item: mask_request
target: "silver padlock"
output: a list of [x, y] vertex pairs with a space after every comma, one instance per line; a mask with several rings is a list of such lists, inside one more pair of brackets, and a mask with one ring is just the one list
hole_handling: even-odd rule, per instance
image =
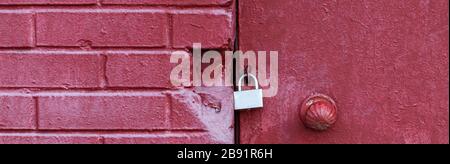
[[[257, 79], [255, 75], [250, 74], [246, 74], [239, 79], [238, 84], [238, 89], [240, 89], [236, 92], [234, 92], [234, 102], [235, 110], [241, 110], [258, 108], [262, 108], [263, 106], [263, 90], [259, 88], [259, 84]], [[256, 88], [253, 90], [242, 91], [242, 81], [243, 81], [245, 77], [250, 77], [254, 79]]]

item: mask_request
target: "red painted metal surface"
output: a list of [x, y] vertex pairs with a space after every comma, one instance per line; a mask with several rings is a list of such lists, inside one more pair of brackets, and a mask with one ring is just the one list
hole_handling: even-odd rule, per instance
[[[317, 1], [305, 0], [240, 0], [240, 47], [244, 50], [279, 50], [280, 76], [280, 88], [277, 96], [265, 99], [265, 110], [241, 112], [241, 143], [449, 143], [449, 138], [449, 60], [448, 56], [449, 52], [448, 0], [400, 0], [396, 1], [386, 0], [352, 1], [348, 0], [336, 1], [321, 0]], [[323, 93], [335, 99], [339, 110], [339, 118], [334, 127], [324, 132], [317, 132], [304, 127], [299, 118], [298, 109], [304, 99], [315, 93]]]

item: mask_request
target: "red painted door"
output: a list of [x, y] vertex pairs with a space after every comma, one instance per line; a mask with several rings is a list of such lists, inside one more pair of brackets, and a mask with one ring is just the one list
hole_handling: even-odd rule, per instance
[[[449, 77], [448, 55], [449, 49], [448, 0], [401, 0], [397, 1], [385, 0], [338, 1], [328, 0], [239, 0], [240, 49], [251, 50], [279, 51], [279, 85], [278, 94], [274, 97], [265, 99], [265, 106], [263, 110], [241, 112], [240, 121], [240, 143], [449, 143], [449, 94], [448, 89]], [[315, 131], [305, 127], [299, 117], [299, 108], [305, 99], [315, 93], [322, 93], [333, 98], [337, 106], [337, 122], [328, 130], [321, 132]]]

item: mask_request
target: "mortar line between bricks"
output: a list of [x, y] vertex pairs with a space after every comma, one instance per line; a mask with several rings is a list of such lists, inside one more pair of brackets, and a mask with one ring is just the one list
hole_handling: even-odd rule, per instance
[[227, 4], [160, 4], [156, 3], [138, 4], [110, 4], [102, 2], [105, 0], [97, 0], [97, 3], [75, 4], [11, 4], [7, 5], [3, 4], [0, 4], [0, 8], [8, 8], [29, 7], [47, 7], [51, 6], [54, 7], [71, 7], [71, 8], [75, 7], [80, 8], [105, 6], [103, 7], [121, 7], [125, 6], [132, 7], [154, 7], [175, 8], [228, 8], [232, 7], [231, 5]]
[[43, 13], [102, 13], [142, 13], [171, 14], [193, 14], [197, 15], [201, 14], [203, 15], [207, 14], [212, 15], [220, 15], [231, 16], [232, 13], [228, 12], [228, 8], [168, 8], [159, 8], [125, 7], [122, 6], [117, 8], [105, 7], [100, 8], [96, 7], [92, 8], [57, 8], [53, 7], [41, 8], [37, 7], [29, 8], [9, 9], [5, 9], [0, 7], [0, 13], [18, 13], [29, 14], [35, 12], [38, 14]]
[[166, 97], [169, 104], [168, 105], [166, 108], [166, 121], [167, 127], [172, 127], [172, 119], [171, 121], [172, 115], [172, 111], [173, 107], [172, 102], [173, 104], [172, 95], [168, 94], [165, 94]]
[[194, 4], [189, 5], [187, 4], [183, 5], [171, 4], [106, 4], [102, 2], [104, 0], [97, 0], [100, 2], [88, 4], [20, 4], [8, 5], [0, 4], [0, 9], [11, 9], [32, 8], [56, 8], [54, 7], [61, 8], [97, 8], [102, 7], [115, 8], [119, 7], [120, 8], [126, 7], [135, 8], [159, 8], [174, 9], [172, 8], [181, 9], [185, 9], [200, 8], [198, 9], [219, 8], [227, 9], [233, 6], [229, 5], [225, 5], [203, 4], [204, 5]]
[[233, 7], [229, 4], [110, 4], [102, 3], [104, 7], [105, 6], [141, 6], [146, 7], [150, 6], [157, 7], [170, 7], [185, 8], [189, 7], [204, 8], [217, 8], [219, 7], [224, 8], [228, 8]]
[[35, 120], [35, 129], [39, 130], [38, 129], [40, 128], [39, 123], [39, 116], [40, 118], [39, 113], [39, 109], [40, 111], [39, 106], [39, 98], [37, 97], [33, 97], [35, 110], [35, 115], [34, 120], [35, 118], [34, 122]]
[[178, 136], [186, 134], [208, 134], [209, 132], [205, 130], [200, 129], [170, 130], [132, 130], [126, 129], [128, 130], [37, 130], [0, 130], [0, 136], [9, 136], [16, 135], [20, 136], [27, 135], [84, 135], [82, 136], [89, 135], [102, 135], [131, 136], [129, 135], [137, 136], [141, 135], [142, 136], [154, 136], [169, 135]]
[[10, 90], [8, 91], [20, 90], [24, 89], [38, 91], [66, 91], [70, 90], [77, 91], [123, 91], [127, 90], [136, 91], [165, 91], [184, 89], [189, 89], [193, 87], [175, 87], [171, 88], [163, 87], [156, 87], [136, 86], [123, 86], [125, 87], [117, 86], [111, 86], [111, 85], [105, 88], [101, 88], [97, 86], [87, 87], [82, 86], [84, 87], [75, 86], [71, 87], [59, 86], [53, 86], [55, 87], [49, 86], [39, 86], [33, 87], [29, 86], [16, 85], [14, 86], [8, 87], [10, 86], [4, 86], [0, 87], [0, 91], [3, 90]]
[[152, 96], [164, 96], [162, 92], [157, 92], [153, 91], [145, 92], [139, 91], [141, 92], [88, 92], [77, 92], [71, 91], [51, 92], [46, 92], [30, 93], [12, 92], [8, 92], [0, 91], [0, 96], [19, 97], [68, 97], [66, 96], [73, 97], [115, 97], [119, 96], [124, 97], [141, 96], [145, 97]]
[[168, 20], [168, 42], [167, 46], [170, 48], [173, 48], [174, 46], [174, 38], [173, 34], [174, 30], [172, 29], [174, 29], [173, 24], [173, 16], [172, 14], [168, 14], [167, 18]]
[[46, 133], [19, 133], [15, 134], [0, 134], [0, 137], [5, 136], [12, 137], [10, 136], [25, 137], [35, 137], [39, 136], [44, 137], [102, 137], [113, 138], [117, 137], [124, 138], [155, 138], [174, 137], [183, 137], [202, 136], [206, 136], [209, 134], [205, 133], [198, 133], [168, 134], [99, 134], [95, 133], [83, 134], [73, 134], [53, 133], [52, 134]]
[[37, 55], [41, 54], [48, 55], [46, 54], [57, 55], [96, 55], [103, 54], [107, 55], [122, 54], [144, 55], [163, 55], [165, 54], [170, 55], [174, 52], [179, 51], [191, 52], [189, 50], [185, 49], [169, 49], [161, 50], [157, 49], [153, 50], [138, 50], [140, 49], [134, 50], [125, 50], [127, 49], [119, 50], [92, 50], [88, 51], [80, 50], [70, 50], [65, 49], [57, 50], [45, 49], [23, 50], [17, 49], [19, 50], [2, 50], [0, 47], [0, 53], [17, 54], [35, 54]]
[[92, 92], [90, 93], [99, 92], [151, 92], [159, 92], [172, 91], [176, 91], [184, 89], [188, 90], [191, 88], [165, 88], [143, 87], [111, 87], [101, 88], [97, 87], [91, 88], [75, 88], [53, 87], [30, 87], [20, 86], [18, 87], [0, 87], [0, 92], [10, 92], [29, 93], [50, 92]]
[[102, 68], [103, 70], [101, 72], [101, 77], [100, 77], [102, 80], [100, 85], [102, 89], [108, 88], [106, 87], [109, 86], [109, 82], [107, 74], [107, 70], [108, 56], [103, 54], [101, 55], [102, 57]]
[[32, 32], [32, 43], [33, 43], [32, 47], [36, 47], [37, 45], [37, 14], [35, 13], [33, 13], [32, 19], [33, 17], [32, 23], [33, 21], [32, 29], [33, 27]]
[[[127, 46], [96, 47], [96, 46], [92, 47], [91, 46], [89, 50], [82, 49], [78, 46], [45, 46], [39, 45], [41, 46], [31, 47], [0, 47], [0, 52], [22, 52], [37, 51], [35, 52], [42, 51], [48, 51], [53, 52], [51, 51], [64, 52], [78, 52], [82, 53], [93, 52], [147, 52], [145, 51], [151, 52], [166, 51], [164, 52], [183, 51], [188, 51], [192, 48], [188, 47], [172, 47], [168, 46], [162, 47], [155, 47]], [[206, 47], [203, 49], [209, 49], [228, 50], [228, 48], [218, 47], [206, 48]]]

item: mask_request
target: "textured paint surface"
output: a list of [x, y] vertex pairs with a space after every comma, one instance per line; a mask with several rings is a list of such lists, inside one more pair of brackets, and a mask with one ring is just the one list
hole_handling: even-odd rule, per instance
[[[449, 143], [449, 25], [448, 0], [363, 0], [359, 1], [341, 0], [337, 1], [327, 0], [240, 0], [240, 45], [242, 50], [276, 50], [280, 52], [280, 88], [277, 97], [265, 99], [265, 110], [241, 112], [241, 143]], [[316, 132], [305, 128], [298, 117], [299, 107], [305, 98], [316, 92], [327, 94], [336, 100], [338, 108], [338, 120], [335, 127], [325, 132]]]
[[41, 144], [52, 143], [123, 144], [136, 143], [143, 144], [172, 143], [234, 143], [234, 112], [232, 102], [232, 87], [174, 87], [170, 82], [170, 72], [177, 64], [169, 63], [172, 51], [187, 50], [193, 42], [203, 42], [206, 49], [231, 50], [234, 30], [233, 25], [233, 0], [36, 0], [0, 0], [0, 144]]
[[[90, 143], [94, 144], [113, 143], [234, 143], [234, 130], [231, 88], [175, 88], [170, 86], [167, 74], [173, 65], [164, 64], [168, 59], [170, 51], [189, 48], [192, 42], [201, 41], [207, 49], [230, 49], [233, 38], [232, 0], [0, 0], [0, 46], [0, 143]], [[240, 43], [243, 50], [280, 50], [280, 90], [277, 97], [265, 100], [266, 108], [262, 111], [243, 112], [241, 119], [241, 143], [448, 143], [449, 96], [448, 91], [448, 0], [442, 0], [368, 0], [362, 1], [334, 0], [240, 0]], [[324, 93], [334, 98], [338, 106], [338, 120], [335, 127], [326, 132], [319, 133], [305, 128], [298, 117], [299, 107], [305, 98], [316, 92]]]

